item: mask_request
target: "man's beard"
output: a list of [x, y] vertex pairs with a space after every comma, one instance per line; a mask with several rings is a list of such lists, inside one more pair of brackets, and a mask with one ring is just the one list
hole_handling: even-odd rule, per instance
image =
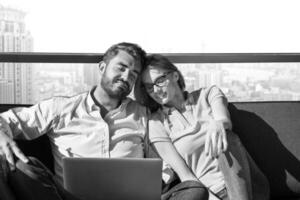
[[128, 85], [125, 88], [119, 87], [115, 89], [113, 88], [113, 84], [117, 84], [115, 82], [119, 81], [117, 80], [110, 80], [104, 75], [102, 78], [100, 83], [102, 87], [111, 98], [124, 99], [129, 95], [130, 91], [128, 83], [125, 83]]

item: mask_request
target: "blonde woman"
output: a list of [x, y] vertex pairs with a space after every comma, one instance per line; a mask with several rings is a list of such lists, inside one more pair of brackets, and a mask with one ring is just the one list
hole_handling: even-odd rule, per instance
[[142, 72], [140, 85], [136, 84], [136, 91], [137, 99], [150, 108], [152, 115], [149, 124], [149, 139], [154, 148], [162, 159], [177, 173], [181, 181], [198, 181], [206, 187], [210, 193], [210, 199], [235, 200], [265, 200], [269, 198], [269, 189], [267, 180], [257, 167], [242, 145], [237, 135], [231, 131], [232, 127], [230, 116], [227, 107], [227, 100], [225, 96], [219, 88], [214, 86], [197, 90], [190, 93], [185, 91], [185, 83], [182, 75], [175, 65], [162, 55], [154, 54], [147, 57], [146, 67]]

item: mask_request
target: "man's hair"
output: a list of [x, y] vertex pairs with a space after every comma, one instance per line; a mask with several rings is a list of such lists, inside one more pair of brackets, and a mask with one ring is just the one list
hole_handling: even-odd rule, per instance
[[133, 43], [121, 42], [123, 43], [119, 43], [112, 46], [104, 53], [103, 57], [103, 61], [107, 64], [109, 63], [111, 59], [115, 57], [119, 52], [121, 50], [126, 52], [130, 55], [141, 64], [142, 69], [143, 69], [145, 65], [146, 55], [145, 51], [138, 45]]

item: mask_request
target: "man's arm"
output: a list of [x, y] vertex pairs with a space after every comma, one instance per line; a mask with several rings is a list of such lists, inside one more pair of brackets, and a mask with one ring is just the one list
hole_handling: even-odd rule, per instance
[[28, 162], [28, 159], [21, 151], [14, 140], [16, 138], [26, 139], [28, 140], [36, 138], [47, 132], [51, 126], [52, 122], [56, 115], [54, 111], [55, 107], [53, 99], [50, 99], [30, 107], [29, 108], [25, 107], [14, 108], [0, 114], [0, 155], [4, 157], [9, 163], [12, 169], [16, 168], [15, 167], [14, 156], [24, 162]]

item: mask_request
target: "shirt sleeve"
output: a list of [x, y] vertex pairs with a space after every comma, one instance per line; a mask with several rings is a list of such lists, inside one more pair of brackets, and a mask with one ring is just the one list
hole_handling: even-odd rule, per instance
[[0, 128], [5, 129], [10, 128], [10, 131], [6, 131], [10, 137], [14, 138], [27, 139], [34, 139], [47, 132], [51, 127], [52, 122], [56, 119], [55, 103], [55, 99], [50, 99], [41, 102], [37, 104], [30, 107], [20, 107], [14, 108], [0, 114], [1, 127]]
[[149, 137], [150, 143], [159, 142], [171, 142], [171, 140], [168, 133], [161, 120], [160, 121], [161, 117], [159, 113], [155, 113], [151, 118], [149, 121]]

